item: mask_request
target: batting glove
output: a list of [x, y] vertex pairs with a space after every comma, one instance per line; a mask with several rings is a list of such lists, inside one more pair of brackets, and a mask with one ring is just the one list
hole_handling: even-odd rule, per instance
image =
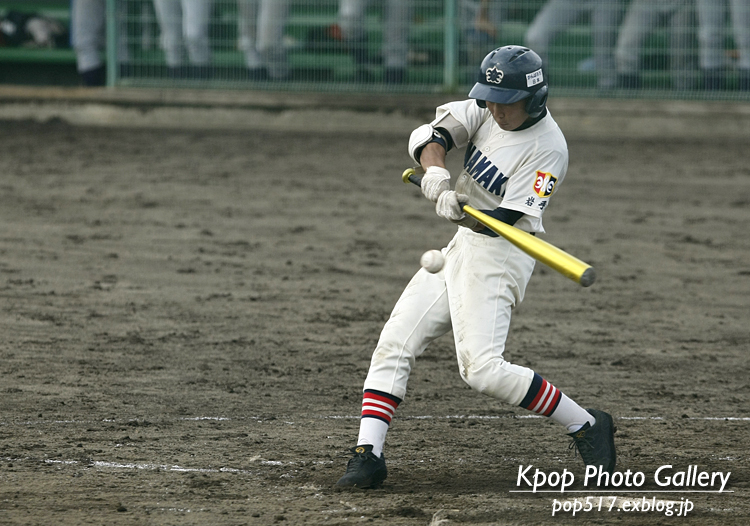
[[454, 191], [445, 191], [437, 198], [436, 211], [437, 215], [449, 220], [458, 225], [473, 229], [477, 226], [478, 222], [473, 218], [466, 215], [463, 211], [462, 206], [469, 203], [469, 197], [463, 194], [459, 194]]
[[426, 171], [421, 181], [421, 187], [423, 195], [432, 202], [437, 202], [440, 195], [450, 190], [450, 172], [444, 168], [436, 166], [430, 166]]

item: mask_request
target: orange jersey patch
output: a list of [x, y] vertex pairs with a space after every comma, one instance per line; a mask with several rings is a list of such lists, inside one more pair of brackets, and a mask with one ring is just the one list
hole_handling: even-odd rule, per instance
[[534, 190], [537, 195], [541, 197], [549, 197], [553, 192], [558, 179], [551, 174], [537, 170], [534, 185]]

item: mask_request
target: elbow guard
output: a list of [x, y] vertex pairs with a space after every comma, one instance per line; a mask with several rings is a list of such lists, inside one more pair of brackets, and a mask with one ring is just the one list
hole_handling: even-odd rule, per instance
[[447, 152], [452, 144], [450, 137], [445, 137], [430, 124], [424, 124], [413, 131], [410, 137], [408, 148], [409, 154], [416, 164], [420, 164], [420, 157], [422, 149], [428, 144], [432, 142], [436, 142], [444, 147]]

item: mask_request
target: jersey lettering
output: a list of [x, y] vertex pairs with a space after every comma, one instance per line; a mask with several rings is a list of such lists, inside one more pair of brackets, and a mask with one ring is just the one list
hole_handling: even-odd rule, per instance
[[491, 192], [504, 198], [505, 192], [505, 184], [507, 180], [508, 182], [508, 177], [506, 177], [501, 172], [488, 189]]
[[498, 168], [471, 143], [469, 143], [465, 157], [465, 168], [467, 172], [479, 185], [498, 196], [504, 196], [504, 184], [509, 179], [500, 172]]
[[495, 174], [497, 173], [497, 169], [495, 166], [491, 166], [491, 167], [483, 172], [479, 177], [475, 177], [476, 182], [486, 188], [487, 188], [494, 178]]
[[469, 142], [467, 146], [464, 158], [464, 167], [468, 166], [471, 158], [474, 154], [476, 151], [476, 146], [471, 142]]
[[476, 180], [478, 180], [481, 173], [483, 173], [488, 167], [492, 166], [491, 161], [484, 156], [480, 154], [480, 159], [473, 164], [473, 166], [467, 168], [468, 173]]
[[534, 189], [537, 195], [541, 197], [549, 197], [553, 192], [558, 179], [556, 177], [549, 173], [538, 171], [537, 170], [534, 185]]

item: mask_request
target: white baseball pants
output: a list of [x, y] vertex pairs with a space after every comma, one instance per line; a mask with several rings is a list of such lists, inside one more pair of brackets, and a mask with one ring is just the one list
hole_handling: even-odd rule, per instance
[[[385, 66], [389, 68], [403, 68], [407, 67], [409, 29], [411, 22], [411, 0], [386, 0], [385, 17], [383, 24], [383, 39], [382, 48]], [[364, 33], [365, 11], [369, 0], [339, 0], [339, 24], [346, 40], [356, 40], [362, 37]]]
[[[72, 46], [76, 52], [77, 70], [80, 73], [96, 69], [104, 64], [103, 56], [106, 46], [106, 0], [74, 0], [71, 4], [71, 34]], [[126, 61], [128, 57], [126, 23], [126, 19], [123, 5], [118, 5], [118, 46], [117, 55], [119, 61]]]
[[285, 26], [289, 9], [289, 0], [237, 0], [238, 14], [239, 47], [245, 55], [246, 66], [251, 69], [266, 67], [271, 78], [285, 78], [289, 72], [283, 40]]
[[429, 343], [453, 329], [460, 375], [466, 383], [476, 390], [517, 406], [526, 394], [534, 376], [533, 370], [504, 361], [503, 355], [510, 322], [512, 308], [521, 302], [534, 267], [535, 260], [502, 238], [493, 238], [475, 233], [461, 226], [452, 241], [442, 251], [445, 257], [444, 269], [434, 275], [420, 268], [404, 290], [383, 330], [373, 355], [364, 388], [387, 392], [403, 399], [406, 393], [408, 377], [417, 357], [424, 352]]
[[[727, 1], [705, 0], [697, 0], [696, 4], [699, 24], [700, 58], [701, 69], [718, 69], [725, 67], [724, 46], [724, 31], [726, 16]], [[739, 53], [739, 69], [750, 70], [750, 3], [746, 0], [728, 0], [731, 14], [732, 30], [735, 43]]]
[[176, 67], [183, 64], [183, 50], [186, 49], [190, 63], [196, 65], [208, 65], [211, 59], [211, 54], [209, 38], [209, 27], [212, 4], [212, 0], [154, 0], [154, 5], [161, 32], [161, 41], [167, 65], [171, 67]]

